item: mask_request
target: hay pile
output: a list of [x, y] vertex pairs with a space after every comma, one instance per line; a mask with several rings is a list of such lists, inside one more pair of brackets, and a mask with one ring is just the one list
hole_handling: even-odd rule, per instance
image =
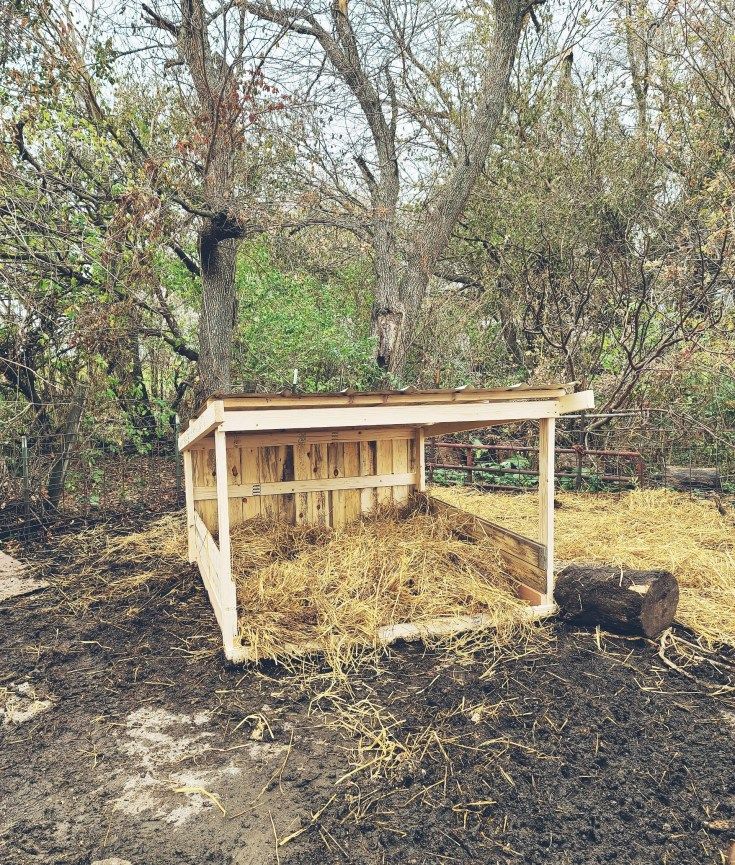
[[[661, 568], [670, 570], [678, 579], [681, 592], [677, 619], [709, 643], [722, 643], [735, 647], [735, 509], [713, 501], [671, 491], [643, 489], [620, 495], [559, 493], [557, 497], [562, 506], [555, 511], [556, 558], [558, 562], [596, 562], [644, 569]], [[536, 494], [482, 494], [470, 488], [433, 488], [432, 495], [530, 537], [536, 537], [538, 530], [538, 507]]]
[[395, 513], [385, 513], [338, 531], [294, 526], [254, 520], [232, 529], [233, 574], [237, 582], [241, 640], [255, 657], [279, 658], [314, 650], [324, 654], [332, 665], [342, 664], [356, 653], [378, 645], [380, 628], [406, 622], [424, 624], [435, 617], [483, 613], [495, 643], [506, 642], [530, 626], [526, 604], [517, 598], [490, 543], [468, 543], [455, 537], [448, 522], [415, 511], [399, 518]]

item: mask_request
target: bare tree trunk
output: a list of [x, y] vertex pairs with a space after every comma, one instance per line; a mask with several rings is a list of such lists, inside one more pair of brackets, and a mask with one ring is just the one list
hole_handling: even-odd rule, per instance
[[[370, 74], [365, 63], [371, 52], [361, 45], [350, 20], [349, 0], [330, 0], [332, 29], [327, 29], [308, 2], [282, 9], [267, 0], [240, 0], [240, 7], [257, 16], [317, 41], [337, 74], [354, 95], [369, 129], [376, 156], [372, 168], [363, 155], [354, 156], [370, 194], [372, 210], [372, 243], [376, 284], [372, 320], [378, 366], [397, 379], [402, 379], [416, 323], [432, 272], [445, 250], [474, 185], [482, 171], [502, 115], [518, 41], [527, 15], [538, 0], [492, 0], [493, 25], [487, 48], [485, 74], [466, 133], [458, 136], [454, 156], [454, 168], [444, 184], [440, 184], [412, 229], [415, 240], [398, 251], [398, 207], [400, 183], [396, 142], [399, 108], [395, 78], [388, 64]], [[401, 42], [401, 50], [411, 57], [410, 46]], [[381, 95], [380, 82], [385, 81], [385, 98]]]
[[71, 451], [77, 435], [87, 394], [87, 384], [78, 384], [75, 390], [69, 410], [60, 435], [59, 450], [50, 470], [47, 488], [47, 500], [54, 508], [58, 508], [64, 489], [64, 483]]
[[[448, 245], [456, 223], [462, 214], [473, 188], [483, 169], [498, 126], [502, 117], [517, 46], [524, 23], [525, 9], [515, 0], [493, 0], [494, 26], [487, 54], [487, 67], [476, 110], [466, 139], [460, 143], [461, 155], [452, 173], [436, 193], [424, 219], [417, 226], [415, 242], [407, 260], [400, 283], [383, 292], [389, 304], [378, 293], [373, 316], [373, 326], [378, 346], [378, 363], [397, 379], [402, 379], [416, 324], [431, 275]], [[375, 242], [376, 269], [379, 273], [382, 250]]]
[[[197, 121], [205, 133], [202, 151], [203, 209], [195, 211], [201, 220], [198, 238], [202, 287], [202, 305], [199, 322], [200, 349], [199, 354], [200, 389], [206, 395], [231, 390], [231, 366], [237, 308], [235, 270], [239, 243], [245, 233], [237, 215], [238, 195], [235, 164], [236, 156], [243, 146], [240, 133], [242, 106], [239, 89], [244, 68], [243, 50], [238, 49], [230, 60], [226, 60], [228, 49], [227, 37], [222, 38], [214, 23], [222, 12], [232, 6], [224, 3], [219, 13], [208, 13], [204, 0], [178, 0], [180, 21], [171, 21], [149, 6], [143, 5], [146, 21], [175, 36], [179, 61], [188, 71], [196, 95]], [[240, 11], [240, 29], [244, 28], [244, 10]], [[214, 50], [210, 39], [209, 26], [213, 26]]]
[[199, 320], [200, 364], [200, 376], [202, 391], [206, 395], [231, 391], [231, 364], [237, 308], [235, 280], [235, 268], [239, 242], [234, 238], [219, 238], [212, 225], [208, 224], [200, 233], [199, 237], [202, 285], [202, 306]]

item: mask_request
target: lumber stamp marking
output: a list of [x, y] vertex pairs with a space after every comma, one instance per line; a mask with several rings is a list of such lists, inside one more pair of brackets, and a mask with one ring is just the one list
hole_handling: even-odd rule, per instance
[[598, 626], [616, 633], [655, 637], [672, 624], [680, 597], [678, 583], [670, 572], [662, 570], [641, 571], [609, 566], [583, 565], [568, 565], [557, 575], [555, 597], [562, 618], [571, 623]]

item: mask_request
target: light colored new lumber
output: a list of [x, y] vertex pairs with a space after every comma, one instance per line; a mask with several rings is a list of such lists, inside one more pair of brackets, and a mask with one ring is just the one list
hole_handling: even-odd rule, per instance
[[221, 559], [220, 565], [222, 576], [230, 577], [230, 565], [231, 561], [230, 548], [229, 495], [227, 460], [226, 434], [218, 429], [215, 434], [215, 465], [219, 548]]
[[591, 389], [565, 395], [559, 398], [559, 415], [577, 411], [581, 411], [594, 408], [594, 393]]
[[223, 642], [226, 656], [231, 659], [233, 655], [237, 630], [236, 591], [234, 580], [223, 578], [222, 556], [215, 542], [199, 515], [194, 513], [194, 527], [197, 564], [223, 636]]
[[480, 426], [519, 420], [561, 416], [564, 412], [581, 409], [588, 404], [588, 391], [573, 395], [577, 399], [564, 402], [560, 400], [517, 401], [459, 404], [389, 405], [369, 407], [317, 408], [306, 411], [302, 409], [238, 410], [227, 411], [221, 428], [228, 432], [261, 432], [269, 430], [305, 429], [330, 429], [336, 427], [361, 427], [423, 424], [429, 426], [449, 422], [473, 422]]
[[196, 559], [195, 534], [194, 518], [195, 514], [194, 497], [194, 479], [193, 472], [192, 455], [190, 451], [184, 451], [182, 455], [183, 457], [183, 467], [185, 491], [186, 514], [187, 528], [188, 556], [188, 562], [193, 563]]
[[[414, 433], [414, 428], [407, 426], [397, 427], [377, 428], [313, 430], [298, 430], [286, 432], [275, 431], [268, 433], [234, 433], [234, 441], [237, 446], [285, 445], [318, 443], [374, 441], [379, 439], [410, 438]], [[198, 443], [192, 447], [198, 447]]]
[[198, 418], [192, 420], [186, 430], [180, 434], [178, 442], [179, 450], [186, 450], [194, 442], [210, 433], [221, 424], [224, 418], [224, 407], [221, 400], [217, 400], [207, 407]]
[[393, 440], [376, 440], [376, 478], [392, 479], [383, 484], [376, 483], [371, 485], [376, 487], [378, 506], [389, 505], [393, 500], [393, 493], [392, 486], [397, 482], [393, 473]]
[[[296, 493], [306, 493], [310, 494], [335, 490], [358, 490], [371, 487], [385, 489], [397, 485], [414, 485], [417, 480], [416, 472], [407, 472], [396, 475], [392, 473], [362, 477], [315, 478], [311, 480], [298, 480], [268, 483], [233, 485], [229, 487], [229, 496], [250, 496], [255, 495], [266, 496]], [[194, 487], [194, 502], [217, 499], [217, 490], [209, 487]]]
[[[394, 439], [392, 445], [393, 474], [397, 476], [408, 473], [409, 465], [409, 449], [410, 439]], [[399, 505], [405, 504], [408, 501], [410, 489], [408, 485], [397, 483], [393, 485], [393, 498], [395, 503]]]
[[563, 386], [533, 387], [516, 386], [508, 388], [425, 391], [389, 392], [342, 394], [316, 394], [294, 395], [262, 394], [225, 396], [221, 398], [226, 410], [257, 410], [265, 407], [274, 409], [336, 407], [350, 406], [365, 407], [384, 405], [448, 404], [464, 404], [488, 401], [529, 400], [556, 398], [566, 395], [566, 390]]
[[[228, 446], [243, 447], [255, 447], [277, 445], [288, 445], [317, 443], [374, 441], [379, 439], [408, 438], [414, 436], [415, 426], [393, 426], [384, 428], [374, 427], [357, 429], [297, 430], [282, 432], [277, 430], [263, 433], [230, 433], [231, 442], [228, 438]], [[215, 443], [211, 434], [195, 441], [189, 449], [193, 451], [202, 448], [213, 448]]]
[[553, 600], [554, 578], [554, 480], [555, 454], [555, 419], [542, 419], [540, 423], [539, 438], [539, 514], [540, 518], [539, 539], [546, 548], [547, 556], [545, 571], [546, 577], [546, 592], [549, 600]]

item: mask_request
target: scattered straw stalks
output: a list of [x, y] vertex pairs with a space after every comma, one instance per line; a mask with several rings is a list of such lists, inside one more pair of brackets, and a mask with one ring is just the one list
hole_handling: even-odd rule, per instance
[[421, 625], [437, 618], [482, 613], [497, 645], [512, 640], [530, 627], [526, 604], [517, 598], [512, 585], [503, 572], [491, 542], [468, 543], [457, 538], [447, 521], [418, 512], [401, 515], [385, 512], [336, 532], [251, 520], [232, 531], [233, 573], [238, 585], [238, 603], [240, 614], [240, 638], [255, 658], [282, 658], [305, 651], [319, 651], [333, 667], [343, 666], [366, 649], [378, 649], [380, 629], [408, 621]]
[[[711, 645], [719, 643], [735, 647], [735, 509], [714, 501], [672, 491], [642, 489], [621, 495], [558, 493], [557, 499], [561, 506], [555, 512], [556, 559], [560, 562], [594, 562], [645, 569], [662, 568], [671, 570], [680, 584], [680, 601], [677, 619]], [[538, 536], [538, 498], [533, 494], [485, 494], [466, 487], [432, 489], [436, 497], [530, 537]]]
[[144, 531], [122, 534], [111, 534], [109, 526], [103, 525], [59, 538], [50, 560], [43, 567], [45, 571], [52, 567], [53, 582], [66, 601], [78, 613], [95, 604], [148, 591], [160, 583], [181, 572], [187, 561], [187, 542], [185, 518], [182, 513], [171, 513], [151, 522]]

